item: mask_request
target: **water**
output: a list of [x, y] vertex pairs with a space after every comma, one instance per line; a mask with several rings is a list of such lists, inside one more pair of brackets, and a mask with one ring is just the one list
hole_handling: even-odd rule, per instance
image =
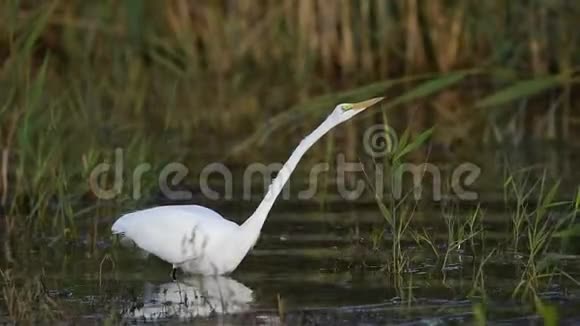
[[[47, 300], [54, 302], [49, 308], [58, 312], [57, 319], [79, 323], [126, 322], [130, 323], [195, 321], [200, 324], [248, 325], [288, 324], [333, 325], [404, 323], [424, 325], [457, 324], [476, 321], [480, 311], [487, 311], [487, 321], [527, 324], [540, 321], [541, 317], [533, 303], [513, 296], [525, 270], [527, 258], [504, 248], [493, 255], [481, 271], [482, 258], [510, 239], [510, 215], [505, 206], [496, 202], [503, 197], [497, 187], [481, 193], [485, 201], [450, 205], [434, 203], [419, 207], [411, 223], [411, 229], [429, 234], [440, 256], [436, 256], [429, 245], [421, 245], [408, 233], [402, 239], [403, 251], [408, 262], [399, 276], [390, 272], [392, 235], [387, 232], [380, 235], [386, 224], [375, 203], [367, 198], [347, 204], [330, 196], [323, 208], [317, 202], [283, 201], [276, 206], [266, 223], [259, 243], [232, 275], [215, 277], [179, 276], [178, 282], [171, 281], [169, 265], [152, 256], [144, 256], [137, 250], [114, 245], [108, 239], [107, 229], [110, 221], [105, 219], [99, 223], [100, 236], [94, 251], [87, 249], [92, 242], [89, 236], [82, 236], [81, 240], [39, 239], [24, 252], [13, 253], [22, 263], [8, 270], [18, 289], [28, 289], [23, 284], [37, 277], [42, 285], [42, 300], [31, 300], [34, 309], [40, 310]], [[561, 323], [580, 322], [580, 288], [567, 277], [557, 276], [549, 283], [538, 285], [537, 294], [546, 304], [555, 306]], [[468, 216], [479, 203], [485, 208], [485, 239], [471, 248], [469, 242], [445, 255], [449, 238], [443, 212], [453, 211], [455, 216]], [[243, 220], [258, 202], [210, 203], [223, 214], [239, 222]], [[580, 261], [572, 249], [562, 260], [566, 271], [571, 277], [580, 278]], [[562, 198], [570, 197], [577, 184], [575, 177], [564, 180]], [[1, 312], [6, 321], [8, 313]]]
[[[45, 259], [45, 283], [69, 318], [99, 323], [115, 314], [130, 322], [198, 320], [203, 323], [246, 324], [279, 324], [283, 318], [288, 324], [378, 324], [404, 322], [425, 324], [460, 323], [474, 319], [474, 304], [483, 300], [474, 289], [477, 269], [477, 259], [467, 253], [459, 252], [451, 256], [445, 270], [433, 255], [407, 240], [406, 248], [413, 256], [409, 271], [397, 278], [381, 269], [389, 257], [387, 251], [370, 249], [368, 242], [374, 227], [383, 221], [374, 209], [324, 213], [315, 210], [300, 212], [275, 212], [269, 219], [260, 242], [232, 276], [198, 277], [180, 275], [178, 283], [170, 280], [170, 266], [154, 257], [141, 257], [138, 251], [124, 248], [107, 248], [109, 244], [103, 243], [104, 250], [94, 257], [87, 256], [82, 247], [69, 249], [65, 255], [53, 252], [59, 258]], [[487, 295], [494, 297], [487, 309], [493, 313], [490, 317], [495, 320], [527, 322], [538, 318], [529, 307], [509, 298], [519, 275], [516, 261], [507, 254], [490, 262], [486, 269]], [[541, 296], [559, 305], [561, 316], [573, 318], [580, 303], [578, 289], [564, 281], [542, 291]], [[570, 259], [567, 271], [580, 271], [577, 259]], [[99, 261], [106, 251], [114, 257], [114, 267], [109, 260]]]

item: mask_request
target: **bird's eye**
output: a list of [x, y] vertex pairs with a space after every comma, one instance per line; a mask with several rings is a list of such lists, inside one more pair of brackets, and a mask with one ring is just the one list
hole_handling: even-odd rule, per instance
[[351, 104], [343, 104], [342, 106], [342, 110], [345, 111], [351, 110], [353, 107], [353, 105]]

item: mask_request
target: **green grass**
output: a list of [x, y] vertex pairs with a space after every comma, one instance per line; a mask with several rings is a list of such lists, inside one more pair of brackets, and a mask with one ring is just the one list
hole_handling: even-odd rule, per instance
[[0, 270], [0, 280], [3, 284], [2, 290], [3, 308], [5, 308], [6, 313], [12, 320], [40, 322], [50, 321], [56, 319], [60, 313], [57, 302], [49, 296], [42, 281], [40, 275], [30, 279], [19, 280], [14, 278], [10, 271]]
[[[29, 8], [15, 0], [0, 3], [0, 58], [4, 64], [0, 76], [1, 201], [9, 217], [32, 224], [35, 231], [77, 234], [78, 219], [73, 212], [88, 205], [77, 203], [92, 196], [86, 186], [87, 176], [95, 165], [110, 158], [116, 147], [124, 149], [127, 169], [145, 161], [158, 168], [168, 161], [185, 161], [195, 173], [207, 162], [227, 159], [237, 163], [264, 158], [251, 150], [258, 144], [283, 159], [283, 146], [266, 143], [274, 135], [297, 137], [334, 104], [383, 94], [388, 96], [383, 108], [410, 126], [413, 135], [434, 124], [442, 127], [433, 140], [451, 144], [455, 138], [448, 123], [470, 125], [469, 136], [483, 143], [487, 139], [504, 143], [506, 124], [525, 121], [544, 121], [545, 131], [528, 137], [550, 137], [553, 129], [570, 130], [578, 110], [571, 104], [579, 66], [576, 36], [556, 38], [559, 46], [550, 46], [554, 51], [534, 51], [548, 47], [546, 12], [562, 14], [554, 33], [566, 35], [580, 7], [557, 2], [543, 5], [504, 5], [444, 4], [438, 1], [418, 7], [372, 1], [362, 4], [346, 2], [326, 4], [324, 8], [306, 3], [284, 6], [276, 2], [255, 8], [246, 0], [227, 5], [210, 2], [196, 4], [181, 2], [163, 4], [107, 1], [96, 3], [49, 1]], [[558, 98], [541, 109], [530, 108], [524, 116], [515, 114], [511, 107], [537, 98], [541, 101], [555, 89]], [[455, 107], [461, 112], [448, 122], [438, 108]], [[340, 29], [320, 28], [322, 13]], [[467, 94], [459, 103], [448, 102], [449, 94]], [[129, 189], [123, 189], [122, 204], [131, 207]], [[486, 18], [513, 16], [518, 17], [498, 24]], [[229, 148], [223, 153], [203, 152], [208, 147]], [[481, 82], [480, 94], [472, 94], [471, 83]], [[150, 177], [144, 186], [149, 195], [155, 181]], [[420, 50], [415, 55], [399, 50], [413, 47]], [[574, 139], [571, 133], [559, 135], [561, 140]], [[409, 115], [418, 104], [426, 108]], [[448, 32], [462, 26], [463, 33]], [[520, 21], [528, 22], [534, 29], [527, 28]], [[554, 64], [556, 72], [544, 69]], [[345, 137], [356, 137], [356, 129]], [[419, 126], [410, 121], [425, 121]]]
[[[310, 154], [326, 161], [339, 149], [355, 154], [361, 130], [390, 114], [389, 125], [405, 132], [384, 176], [387, 184], [396, 176], [398, 167], [427, 141], [450, 148], [460, 139], [468, 152], [488, 144], [520, 146], [519, 135], [529, 141], [575, 142], [580, 112], [575, 102], [580, 68], [580, 38], [574, 32], [580, 13], [580, 4], [565, 1], [481, 3], [477, 2], [412, 1], [387, 4], [382, 0], [356, 2], [269, 2], [256, 6], [252, 1], [220, 2], [174, 2], [107, 1], [92, 3], [77, 1], [47, 1], [30, 6], [18, 0], [0, 2], [0, 209], [4, 226], [2, 260], [13, 268], [31, 256], [22, 238], [64, 246], [86, 238], [86, 255], [100, 261], [108, 254], [99, 250], [97, 242], [111, 239], [107, 228], [118, 212], [144, 206], [157, 191], [157, 172], [169, 161], [184, 162], [192, 171], [186, 182], [195, 185], [197, 174], [206, 163], [221, 162], [244, 165], [250, 162], [284, 160], [291, 145], [336, 103], [386, 95], [381, 112], [367, 115], [348, 128], [333, 132], [324, 150]], [[532, 169], [507, 171], [503, 181], [507, 211], [510, 217], [510, 236], [495, 249], [488, 246], [484, 202], [464, 217], [452, 209], [440, 214], [446, 229], [444, 242], [413, 220], [422, 203], [412, 201], [412, 189], [401, 198], [375, 198], [385, 224], [375, 229], [372, 250], [388, 252], [389, 260], [383, 269], [394, 276], [408, 299], [413, 297], [412, 285], [401, 280], [415, 261], [405, 242], [410, 239], [437, 259], [439, 272], [467, 251], [477, 257], [472, 295], [486, 295], [486, 264], [507, 255], [521, 257], [513, 295], [529, 301], [554, 280], [574, 281], [561, 258], [579, 230], [574, 222], [580, 210], [580, 190], [570, 202], [556, 202], [559, 183]], [[143, 197], [137, 200], [127, 184], [113, 201], [96, 199], [87, 183], [92, 169], [102, 162], [114, 162], [117, 147], [124, 152], [124, 179], [132, 179], [132, 170], [141, 163], [150, 163], [152, 172], [143, 179]], [[41, 313], [53, 314], [55, 303], [41, 291], [40, 278], [20, 281], [3, 267], [3, 306], [13, 320], [31, 314], [30, 302], [41, 302]], [[552, 320], [550, 309], [535, 302], [536, 307]], [[476, 306], [479, 323], [485, 323], [483, 308]], [[326, 179], [321, 207], [330, 188]], [[98, 182], [111, 187], [111, 179], [103, 178]], [[564, 216], [554, 222], [555, 213], [564, 210]]]
[[[505, 210], [511, 217], [511, 231], [503, 233], [501, 238], [492, 240], [494, 244], [490, 245], [486, 229], [484, 203], [479, 203], [470, 215], [462, 216], [452, 209], [444, 209], [438, 217], [446, 227], [445, 234], [448, 238], [438, 237], [430, 233], [419, 223], [412, 223], [418, 203], [409, 196], [401, 198], [377, 198], [378, 207], [386, 222], [382, 232], [374, 232], [371, 246], [375, 250], [385, 250], [393, 256], [385, 264], [384, 270], [398, 279], [405, 276], [412, 277], [412, 273], [407, 272], [422, 263], [414, 261], [412, 252], [419, 250], [425, 253], [430, 253], [439, 264], [444, 279], [449, 261], [453, 258], [454, 263], [464, 265], [463, 260], [469, 259], [474, 267], [471, 279], [472, 287], [470, 296], [486, 299], [487, 295], [485, 271], [488, 262], [499, 263], [509, 260], [516, 268], [514, 278], [511, 282], [513, 287], [512, 298], [517, 298], [525, 302], [534, 302], [542, 292], [550, 288], [551, 284], [561, 284], [566, 281], [574, 286], [580, 284], [566, 269], [566, 260], [575, 258], [567, 254], [569, 237], [577, 236], [577, 229], [575, 222], [578, 210], [578, 200], [577, 196], [571, 200], [557, 201], [560, 181], [549, 179], [545, 171], [541, 172], [536, 169], [524, 169], [508, 176], [503, 185], [508, 193], [505, 197]], [[401, 243], [410, 238], [414, 239], [417, 247], [411, 248]], [[389, 165], [390, 169], [396, 170], [399, 165]]]

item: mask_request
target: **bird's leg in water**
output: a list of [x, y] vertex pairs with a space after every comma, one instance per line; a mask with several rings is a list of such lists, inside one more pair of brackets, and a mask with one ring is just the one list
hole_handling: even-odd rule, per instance
[[172, 269], [171, 276], [173, 281], [176, 281], [176, 275], [177, 269], [174, 265]]

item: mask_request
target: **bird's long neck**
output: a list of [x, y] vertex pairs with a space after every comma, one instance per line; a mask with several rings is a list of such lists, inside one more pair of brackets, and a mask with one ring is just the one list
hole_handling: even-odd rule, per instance
[[327, 119], [310, 134], [303, 139], [291, 155], [287, 162], [283, 166], [270, 186], [264, 198], [256, 210], [241, 226], [242, 231], [255, 235], [253, 242], [257, 240], [261, 229], [274, 203], [299, 162], [308, 149], [331, 129], [336, 125]]

